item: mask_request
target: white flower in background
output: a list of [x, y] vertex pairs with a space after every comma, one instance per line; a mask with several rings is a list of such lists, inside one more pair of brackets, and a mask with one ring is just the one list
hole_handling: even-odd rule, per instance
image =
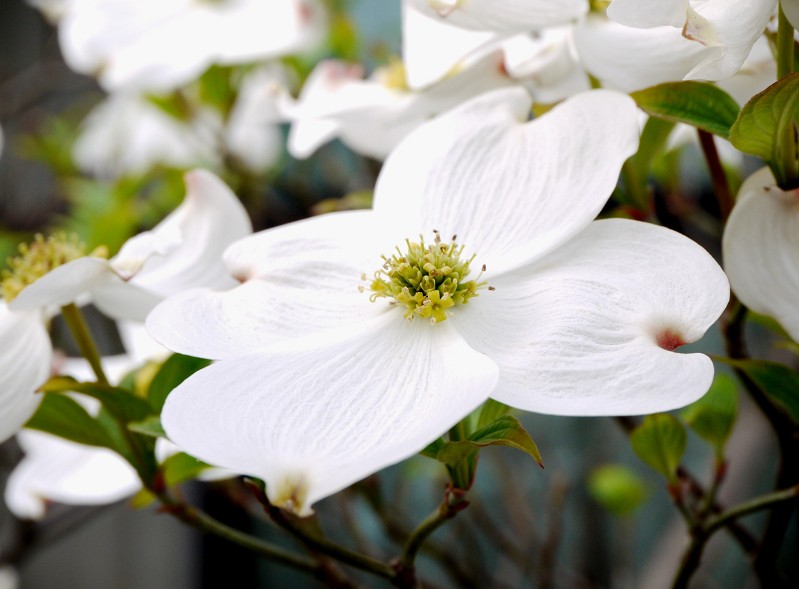
[[[133, 468], [122, 458], [110, 450], [78, 444], [46, 433], [32, 430], [22, 430], [17, 435], [17, 440], [25, 455], [9, 476], [4, 493], [5, 502], [11, 512], [21, 519], [41, 519], [46, 513], [47, 503], [51, 501], [73, 505], [100, 505], [124, 499], [137, 491], [141, 486], [138, 476]], [[123, 355], [103, 358], [103, 364], [106, 374], [112, 382], [118, 382], [128, 370], [136, 367], [132, 356]], [[92, 370], [84, 359], [70, 359], [63, 362], [59, 370], [82, 381], [93, 379]], [[95, 415], [100, 405], [92, 399], [78, 395], [73, 397]]]
[[138, 175], [146, 172], [158, 164], [177, 167], [188, 167], [200, 165], [216, 166], [221, 156], [215, 151], [217, 123], [210, 112], [203, 113], [199, 121], [186, 122], [169, 115], [141, 94], [115, 93], [96, 106], [83, 121], [80, 134], [73, 145], [72, 153], [76, 163], [83, 171], [102, 178], [114, 178], [127, 174]]
[[337, 137], [356, 152], [381, 160], [409, 133], [425, 121], [485, 91], [513, 84], [502, 68], [503, 58], [501, 52], [495, 51], [424, 90], [412, 90], [407, 87], [404, 68], [399, 60], [375, 71], [369, 79], [363, 79], [363, 71], [360, 66], [330, 59], [319, 63], [306, 81], [297, 101], [284, 107], [287, 117], [293, 120], [288, 139], [288, 150], [294, 157], [303, 158], [310, 156], [321, 145]]
[[726, 307], [729, 286], [721, 269], [703, 249], [682, 235], [654, 225], [619, 219], [592, 222], [614, 188], [621, 165], [637, 149], [638, 111], [629, 97], [605, 90], [578, 95], [529, 123], [530, 97], [520, 88], [488, 92], [417, 128], [387, 158], [376, 185], [374, 210], [329, 214], [261, 232], [231, 245], [225, 256], [229, 269], [243, 284], [223, 294], [200, 288], [168, 298], [147, 317], [147, 330], [169, 349], [220, 361], [196, 374], [170, 393], [161, 417], [169, 437], [182, 449], [213, 464], [265, 479], [271, 502], [307, 515], [313, 503], [386, 466], [414, 454], [490, 397], [524, 410], [567, 415], [627, 415], [669, 410], [692, 402], [706, 391], [714, 375], [711, 361], [704, 355], [672, 353], [678, 345], [697, 340]]
[[749, 177], [741, 186], [736, 202], [725, 229], [722, 242], [724, 266], [733, 291], [743, 304], [756, 312], [774, 317], [795, 341], [799, 341], [799, 245], [799, 201], [796, 190], [784, 191], [778, 187], [770, 170], [765, 167]]
[[686, 79], [720, 80], [731, 76], [739, 70], [756, 42], [763, 34], [777, 7], [777, 0], [639, 0], [614, 0], [607, 10], [608, 17], [627, 26], [645, 28], [664, 26], [677, 27], [685, 38], [704, 48], [703, 57], [686, 75]]
[[402, 0], [403, 59], [407, 69], [408, 83], [411, 88], [420, 88], [436, 82], [447, 75], [469, 58], [479, 57], [479, 51], [494, 49], [492, 44], [516, 34], [569, 23], [576, 20], [588, 11], [588, 0], [438, 0]]
[[706, 48], [683, 37], [678, 29], [666, 26], [643, 29], [623, 25], [608, 19], [600, 14], [593, 13], [576, 26], [574, 33], [575, 44], [581, 63], [586, 70], [608, 87], [628, 92], [643, 89], [660, 83], [681, 80], [706, 57]]
[[188, 288], [205, 285], [226, 289], [236, 283], [226, 272], [220, 254], [229, 244], [251, 232], [251, 226], [246, 213], [236, 197], [218, 178], [202, 169], [186, 173], [187, 193], [184, 202], [158, 226], [127, 241], [116, 256], [110, 260], [86, 254], [75, 239], [41, 238], [26, 248], [3, 277], [0, 304], [0, 405], [0, 441], [14, 434], [33, 413], [41, 397], [33, 393], [49, 376], [53, 349], [43, 324], [62, 306], [75, 302], [82, 304], [91, 300], [110, 317], [141, 322], [149, 311], [164, 297]]
[[2, 566], [0, 569], [0, 589], [19, 589], [19, 575], [13, 567], [9, 566]]
[[285, 72], [274, 64], [258, 68], [251, 72], [243, 79], [239, 88], [237, 98], [223, 132], [223, 149], [235, 157], [249, 170], [255, 172], [263, 172], [274, 164], [283, 153], [283, 136], [278, 125], [285, 118], [278, 108], [278, 104], [288, 85]]
[[535, 101], [550, 104], [576, 94], [590, 89], [590, 82], [579, 60], [573, 37], [574, 26], [552, 27], [536, 33], [520, 34], [503, 41], [501, 46], [505, 56], [504, 61], [505, 68], [510, 76], [524, 84], [530, 91]]
[[11, 512], [20, 519], [41, 519], [45, 515], [48, 501], [72, 505], [101, 505], [121, 500], [133, 494], [142, 487], [135, 471], [125, 460], [110, 450], [77, 444], [49, 434], [32, 430], [21, 430], [16, 439], [26, 455], [10, 475], [5, 487], [5, 502]]
[[108, 91], [130, 90], [168, 91], [195, 79], [212, 64], [238, 64], [300, 52], [314, 47], [323, 38], [326, 16], [318, 0], [154, 0], [136, 2], [129, 0], [66, 0], [58, 25], [61, 49], [69, 66], [79, 72], [96, 76], [103, 87]]
[[165, 112], [141, 93], [114, 93], [94, 108], [83, 121], [81, 133], [73, 146], [72, 154], [78, 166], [84, 171], [103, 178], [114, 178], [129, 174], [143, 174], [158, 164], [181, 168], [221, 166], [224, 154], [231, 155], [250, 171], [263, 172], [276, 162], [282, 152], [283, 138], [277, 125], [283, 118], [275, 105], [286, 84], [282, 71], [276, 65], [256, 69], [244, 77], [227, 121], [216, 110], [195, 104], [189, 119], [182, 120]]

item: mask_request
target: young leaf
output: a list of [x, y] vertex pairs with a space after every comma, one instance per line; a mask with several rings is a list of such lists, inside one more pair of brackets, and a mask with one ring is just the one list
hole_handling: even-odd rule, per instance
[[724, 362], [743, 371], [758, 387], [766, 395], [789, 415], [794, 422], [799, 424], [799, 373], [782, 364], [760, 360], [725, 360]]
[[791, 73], [757, 94], [744, 106], [730, 132], [730, 141], [739, 150], [759, 157], [769, 164], [780, 187], [786, 190], [794, 188], [799, 180], [799, 172], [797, 160], [796, 119], [799, 112], [799, 74]]
[[507, 415], [497, 419], [493, 422], [469, 435], [466, 440], [450, 441], [437, 440], [422, 451], [424, 455], [438, 460], [452, 467], [467, 459], [481, 447], [498, 445], [512, 447], [523, 451], [533, 458], [543, 468], [543, 462], [538, 448], [530, 435], [516, 418]]
[[685, 430], [681, 423], [673, 416], [668, 414], [656, 414], [645, 417], [643, 421], [632, 433], [630, 439], [633, 450], [642, 460], [669, 480], [673, 480], [686, 447], [687, 438]]
[[695, 432], [712, 446], [718, 457], [722, 457], [724, 447], [733, 428], [737, 414], [737, 386], [733, 378], [728, 375], [722, 373], [716, 375], [712, 386], [706, 395], [682, 411], [682, 416], [685, 421]]
[[161, 424], [159, 416], [151, 416], [142, 421], [129, 423], [127, 428], [132, 431], [155, 438], [166, 437], [166, 433]]
[[588, 481], [588, 490], [593, 499], [614, 515], [626, 515], [635, 511], [643, 502], [646, 498], [647, 492], [646, 486], [636, 474], [628, 468], [620, 465], [604, 465], [594, 470], [590, 475]]
[[153, 379], [147, 393], [147, 398], [155, 413], [160, 413], [167, 396], [176, 387], [195, 372], [210, 365], [211, 361], [173, 353], [163, 364]]
[[105, 428], [76, 401], [68, 396], [64, 395], [51, 393], [45, 395], [36, 412], [27, 423], [25, 427], [52, 434], [77, 443], [94, 446], [113, 448], [113, 444]]
[[186, 481], [194, 479], [203, 471], [211, 466], [185, 453], [180, 452], [171, 456], [164, 461], [161, 466], [164, 476], [164, 481], [168, 487], [174, 486]]
[[511, 411], [510, 407], [500, 402], [493, 399], [488, 399], [483, 405], [480, 411], [477, 423], [477, 428], [481, 429], [494, 422]]
[[738, 116], [740, 109], [734, 99], [724, 91], [710, 83], [691, 81], [665, 83], [632, 93], [631, 96], [640, 108], [652, 116], [676, 123], [684, 123], [725, 138], [729, 138], [731, 128]]

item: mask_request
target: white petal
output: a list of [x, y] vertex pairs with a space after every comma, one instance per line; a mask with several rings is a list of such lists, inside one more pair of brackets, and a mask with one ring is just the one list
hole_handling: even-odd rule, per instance
[[[281, 226], [254, 234], [231, 245], [224, 255], [230, 272], [245, 283], [229, 291], [218, 293], [203, 290], [191, 291], [168, 298], [151, 313], [147, 320], [147, 328], [152, 337], [171, 350], [197, 356], [216, 359], [233, 357], [276, 345], [288, 340], [310, 336], [332, 330], [341, 330], [386, 311], [385, 305], [369, 302], [369, 292], [359, 292], [359, 286], [365, 285], [363, 275], [371, 277], [382, 263], [380, 253], [388, 253], [401, 238], [391, 239], [392, 229], [384, 226], [372, 211], [355, 211], [329, 214]], [[381, 234], [385, 234], [385, 246], [379, 246]]]
[[421, 90], [416, 91], [394, 87], [386, 78], [386, 68], [380, 68], [367, 80], [363, 80], [361, 68], [342, 62], [330, 60], [320, 63], [308, 79], [291, 116], [294, 120], [289, 137], [289, 150], [295, 156], [306, 157], [320, 145], [336, 136], [356, 152], [378, 159], [384, 159], [403, 138], [422, 123], [472, 97], [494, 88], [508, 86], [513, 83], [502, 69], [502, 52], [496, 51], [462, 67], [439, 82]]
[[799, 258], [799, 202], [795, 191], [784, 192], [777, 186], [768, 168], [763, 168], [748, 178], [741, 188], [736, 204], [729, 219], [722, 241], [724, 265], [733, 290], [740, 300], [754, 311], [772, 316], [778, 320], [794, 340], [799, 341]]
[[596, 15], [592, 15], [575, 28], [575, 44], [585, 69], [607, 86], [630, 92], [665, 82], [681, 80], [701, 62], [715, 51], [684, 38], [679, 29], [667, 26], [643, 29], [625, 26]]
[[291, 507], [304, 516], [313, 503], [382, 468], [418, 452], [484, 401], [496, 383], [497, 371], [493, 362], [470, 349], [446, 322], [434, 326], [422, 321], [406, 321], [398, 313], [378, 319], [356, 337], [341, 341], [334, 338], [323, 346], [224, 360], [194, 375], [169, 395], [161, 419], [172, 441], [189, 453], [218, 466], [264, 478], [271, 502]]
[[220, 179], [208, 171], [199, 169], [186, 173], [185, 178], [187, 192], [183, 203], [151, 231], [139, 234], [124, 244], [118, 255], [111, 260], [111, 264], [120, 275], [131, 278], [130, 282], [157, 295], [164, 296], [199, 286], [226, 288], [235, 284], [226, 271], [221, 256], [227, 245], [252, 232], [248, 216], [238, 199]]
[[718, 265], [700, 246], [680, 234], [654, 225], [625, 220], [596, 221], [561, 249], [529, 266], [496, 280], [496, 291], [483, 293], [463, 307], [455, 318], [457, 328], [472, 346], [495, 360], [500, 367], [501, 381], [492, 397], [524, 410], [567, 415], [631, 415], [669, 410], [690, 403], [705, 393], [713, 377], [712, 363], [705, 355], [673, 353], [668, 348], [696, 341], [724, 310], [729, 296], [728, 282]]
[[402, 218], [410, 226], [416, 222], [416, 231], [428, 236], [434, 228], [447, 237], [453, 234], [495, 274], [517, 266], [559, 244], [584, 228], [599, 212], [615, 186], [622, 163], [638, 148], [638, 110], [628, 97], [609, 91], [595, 91], [575, 96], [534, 121], [527, 122], [531, 101], [524, 90], [516, 88], [488, 92], [418, 128], [397, 147], [383, 166], [375, 191], [375, 211], [399, 222]]
[[19, 433], [19, 441], [26, 455], [9, 476], [5, 493], [6, 504], [17, 517], [37, 520], [45, 515], [46, 501], [75, 505], [99, 505], [121, 500], [137, 491], [141, 484], [133, 468], [119, 456], [109, 450], [76, 444], [38, 431], [24, 431]]
[[61, 307], [77, 301], [93, 289], [110, 282], [115, 278], [107, 259], [92, 257], [84, 257], [72, 261], [55, 268], [25, 288], [9, 303], [9, 308], [15, 311], [31, 311], [51, 307]]
[[9, 311], [5, 303], [0, 300], [0, 389], [0, 442], [4, 441], [16, 433], [34, 412], [41, 400], [41, 395], [35, 394], [36, 389], [45, 382], [49, 375], [52, 357], [51, 343], [40, 316], [35, 313]]
[[584, 0], [470, 0], [466, 1], [450, 0], [402, 0], [415, 9], [431, 17], [436, 17], [460, 27], [481, 30], [520, 32], [568, 23], [584, 15], [588, 10], [588, 2]]
[[498, 40], [502, 37], [490, 31], [479, 31], [463, 29], [427, 15], [417, 9], [406, 0], [402, 4], [402, 55], [406, 70], [408, 86], [415, 89], [422, 88], [442, 79], [468, 57], [478, 52], [493, 42]]
[[321, 262], [319, 270], [324, 271], [324, 266], [329, 264], [327, 276], [320, 276], [318, 287], [323, 292], [352, 292], [362, 271], [372, 274], [383, 251], [374, 244], [384, 241], [391, 243], [390, 235], [381, 240], [381, 235], [392, 232], [392, 228], [371, 211], [346, 211], [323, 215], [287, 224], [256, 233], [239, 240], [229, 246], [224, 253], [224, 259], [229, 273], [240, 281], [273, 276], [292, 281], [303, 280], [302, 276], [284, 276], [280, 274], [291, 269], [297, 261], [308, 262], [315, 260]]
[[745, 2], [730, 0], [616, 0], [608, 10], [608, 16], [623, 24], [639, 27], [652, 27], [660, 25], [669, 25], [681, 29], [684, 36], [710, 49], [701, 63], [688, 73], [687, 79], [721, 80], [735, 74], [740, 68], [757, 39], [761, 37], [777, 6], [777, 0], [752, 0]]
[[647, 28], [668, 25], [674, 27], [682, 27], [686, 17], [686, 12], [689, 6], [689, 0], [613, 0], [607, 11], [607, 16], [617, 22], [632, 27]]
[[61, 47], [68, 65], [81, 72], [99, 75], [101, 84], [108, 90], [132, 89], [156, 91], [168, 91], [193, 79], [212, 63], [234, 64], [287, 54], [312, 47], [323, 36], [325, 15], [317, 0], [239, 0], [235, 2], [209, 3], [190, 0], [161, 0], [157, 2], [131, 3], [127, 0], [73, 0], [59, 27]]

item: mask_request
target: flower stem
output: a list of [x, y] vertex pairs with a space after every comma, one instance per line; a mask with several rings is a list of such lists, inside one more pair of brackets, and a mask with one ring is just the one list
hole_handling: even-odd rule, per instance
[[279, 526], [283, 528], [311, 548], [336, 560], [384, 578], [391, 579], [395, 578], [395, 572], [392, 567], [380, 561], [353, 551], [338, 545], [326, 539], [310, 533], [294, 522], [284, 511], [270, 503], [264, 491], [262, 481], [248, 480], [249, 485], [253, 490], [257, 499], [261, 503], [269, 517]]
[[760, 496], [740, 504], [715, 517], [711, 518], [701, 525], [692, 530], [692, 541], [683, 558], [671, 589], [687, 589], [690, 580], [700, 564], [704, 547], [714, 532], [720, 528], [729, 525], [736, 519], [781, 503], [799, 498], [799, 484], [787, 489]]
[[722, 165], [712, 133], [697, 128], [700, 144], [703, 152], [709, 169], [714, 190], [720, 209], [722, 221], [726, 222], [732, 210], [734, 203], [727, 178]]
[[61, 313], [77, 344], [80, 351], [84, 358], [88, 361], [96, 376], [98, 383], [108, 385], [109, 382], [103, 370], [102, 365], [101, 356], [85, 320], [80, 310], [73, 302], [61, 308]]
[[[427, 538], [437, 529], [447, 521], [453, 518], [469, 504], [465, 497], [465, 491], [454, 487], [448, 487], [443, 500], [436, 510], [426, 517], [411, 534], [404, 545], [403, 550], [396, 567], [400, 577], [407, 579], [415, 579], [414, 562], [419, 550]], [[409, 582], [406, 586], [415, 586]]]
[[777, 40], [777, 54], [776, 58], [777, 62], [777, 75], [778, 79], [783, 77], [794, 71], [794, 28], [785, 15], [780, 2], [778, 21]]
[[230, 527], [205, 513], [172, 497], [165, 492], [156, 493], [163, 506], [163, 510], [179, 519], [185, 523], [202, 531], [218, 536], [269, 559], [279, 562], [293, 568], [308, 571], [316, 571], [318, 567], [317, 563], [310, 559], [293, 553], [279, 546], [269, 543]]

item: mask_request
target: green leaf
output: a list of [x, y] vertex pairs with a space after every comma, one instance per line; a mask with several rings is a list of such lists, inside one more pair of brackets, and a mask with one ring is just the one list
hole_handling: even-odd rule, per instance
[[147, 398], [154, 411], [159, 414], [168, 395], [172, 390], [197, 371], [210, 365], [212, 361], [179, 354], [173, 354], [163, 364], [153, 379], [147, 393]]
[[667, 414], [655, 414], [645, 417], [643, 421], [632, 433], [630, 438], [632, 447], [639, 458], [668, 479], [673, 480], [680, 462], [685, 451], [687, 439], [685, 430], [681, 423], [674, 416]]
[[741, 370], [749, 377], [766, 396], [786, 413], [795, 423], [799, 424], [799, 374], [792, 369], [782, 364], [760, 360], [734, 360], [718, 358], [718, 360]]
[[512, 447], [522, 451], [531, 456], [543, 468], [543, 462], [539, 451], [533, 439], [518, 420], [514, 417], [506, 415], [497, 419], [488, 425], [479, 429], [470, 435], [465, 440], [451, 441], [437, 440], [422, 451], [424, 455], [433, 458], [452, 467], [467, 459], [481, 447], [498, 445]]
[[511, 411], [510, 407], [500, 402], [493, 399], [488, 399], [483, 405], [480, 411], [477, 423], [477, 428], [481, 429], [491, 424], [507, 414]]
[[74, 442], [86, 445], [113, 448], [113, 443], [103, 425], [87, 412], [82, 405], [67, 395], [55, 394], [45, 394], [43, 399], [36, 412], [27, 423], [25, 427], [49, 433]]
[[97, 422], [101, 424], [111, 441], [110, 447], [119, 454], [133, 466], [143, 480], [149, 481], [155, 472], [156, 466], [154, 451], [155, 439], [128, 431], [127, 425], [132, 422], [141, 422], [152, 415], [152, 409], [147, 401], [136, 396], [126, 390], [96, 383], [82, 383], [66, 377], [58, 377], [51, 379], [40, 388], [45, 392], [56, 393], [77, 392], [100, 401], [102, 408], [97, 417]]
[[719, 458], [723, 457], [723, 449], [732, 431], [737, 416], [738, 398], [737, 386], [735, 380], [727, 374], [717, 374], [709, 391], [700, 399], [682, 411], [681, 416], [689, 426], [701, 437], [711, 445]]
[[632, 93], [631, 96], [640, 108], [652, 116], [676, 123], [684, 123], [725, 138], [729, 138], [731, 128], [739, 115], [739, 107], [733, 98], [723, 90], [709, 83], [692, 81], [665, 83]]
[[797, 166], [796, 124], [799, 111], [799, 74], [791, 73], [757, 94], [744, 106], [730, 132], [730, 140], [737, 149], [763, 159], [771, 168], [780, 187], [787, 190], [795, 187], [799, 177], [799, 170]]
[[206, 463], [201, 461], [187, 454], [180, 452], [169, 457], [162, 463], [161, 467], [166, 485], [171, 487], [186, 481], [195, 479], [202, 472], [211, 467]]
[[69, 392], [77, 392], [96, 399], [117, 419], [124, 423], [143, 421], [153, 413], [152, 409], [146, 401], [132, 394], [126, 390], [96, 383], [82, 383], [70, 378], [59, 377], [51, 379], [41, 387], [41, 391], [58, 393]]
[[629, 468], [619, 465], [605, 465], [594, 470], [590, 475], [588, 481], [588, 491], [593, 498], [612, 514], [621, 516], [631, 514], [643, 503], [647, 496], [647, 488], [640, 478]]
[[142, 421], [129, 423], [128, 425], [128, 429], [141, 434], [155, 438], [166, 437], [166, 433], [163, 428], [159, 416], [151, 416]]

